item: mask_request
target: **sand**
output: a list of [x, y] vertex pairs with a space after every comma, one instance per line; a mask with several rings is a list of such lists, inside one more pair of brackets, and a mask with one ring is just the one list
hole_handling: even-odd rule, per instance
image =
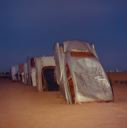
[[41, 93], [37, 92], [36, 88], [31, 88], [33, 87], [26, 86], [20, 83], [14, 83], [8, 80], [0, 80], [0, 128], [127, 128], [127, 85], [114, 85], [113, 88], [115, 97], [115, 101], [113, 104], [112, 102], [108, 103], [86, 103], [79, 105], [68, 105], [64, 99], [60, 94], [59, 92], [45, 92]]

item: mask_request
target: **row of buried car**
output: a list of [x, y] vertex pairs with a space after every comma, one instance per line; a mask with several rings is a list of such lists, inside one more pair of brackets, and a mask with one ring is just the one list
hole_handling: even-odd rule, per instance
[[59, 90], [69, 104], [98, 101], [96, 102], [103, 101], [112, 101], [113, 99], [113, 95], [112, 88], [110, 84], [106, 74], [100, 62], [95, 49], [94, 45], [86, 42], [74, 40], [75, 41], [66, 41], [62, 43], [56, 43], [54, 50], [54, 56], [45, 56], [39, 57], [29, 58], [26, 63], [18, 66], [13, 66], [12, 69], [12, 79], [14, 80], [19, 79], [17, 80], [22, 80], [23, 83], [30, 85], [37, 88], [40, 91], [57, 91]]

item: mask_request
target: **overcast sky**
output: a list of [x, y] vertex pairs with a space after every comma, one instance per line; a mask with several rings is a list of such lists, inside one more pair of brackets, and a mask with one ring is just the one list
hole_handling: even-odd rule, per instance
[[94, 43], [96, 47], [99, 56], [102, 63], [106, 69], [120, 68], [121, 69], [127, 69], [127, 4], [126, 0], [0, 0], [0, 71], [5, 71], [9, 69], [11, 65], [18, 63], [22, 63], [26, 61], [27, 56], [33, 56], [48, 55], [53, 54], [53, 46], [56, 41], [60, 41], [76, 39], [88, 41]]

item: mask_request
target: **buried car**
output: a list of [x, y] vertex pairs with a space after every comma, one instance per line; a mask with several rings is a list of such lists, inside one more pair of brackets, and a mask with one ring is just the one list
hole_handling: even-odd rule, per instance
[[96, 51], [94, 46], [95, 45], [80, 41], [67, 41], [62, 44], [58, 43], [56, 43], [55, 48], [55, 52], [56, 72], [55, 70], [57, 82], [59, 84], [61, 92], [66, 98], [67, 102], [71, 104], [74, 103], [90, 102], [97, 101], [112, 101], [113, 97], [112, 90], [111, 86], [104, 70], [102, 66], [96, 53]]
[[39, 91], [58, 91], [59, 89], [59, 87], [56, 81], [55, 76], [55, 68], [56, 64], [55, 66], [55, 61], [53, 56], [44, 56], [42, 57], [35, 57], [35, 61], [36, 73], [37, 83], [37, 87]]

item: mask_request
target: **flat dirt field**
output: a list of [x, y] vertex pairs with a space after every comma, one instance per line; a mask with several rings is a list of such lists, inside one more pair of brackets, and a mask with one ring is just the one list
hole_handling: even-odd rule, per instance
[[127, 128], [127, 85], [114, 85], [113, 88], [115, 97], [115, 101], [113, 104], [112, 102], [108, 103], [86, 103], [79, 105], [68, 105], [60, 94], [59, 92], [43, 92], [39, 93], [36, 89], [22, 84], [20, 83], [14, 83], [8, 80], [0, 80], [0, 128]]

